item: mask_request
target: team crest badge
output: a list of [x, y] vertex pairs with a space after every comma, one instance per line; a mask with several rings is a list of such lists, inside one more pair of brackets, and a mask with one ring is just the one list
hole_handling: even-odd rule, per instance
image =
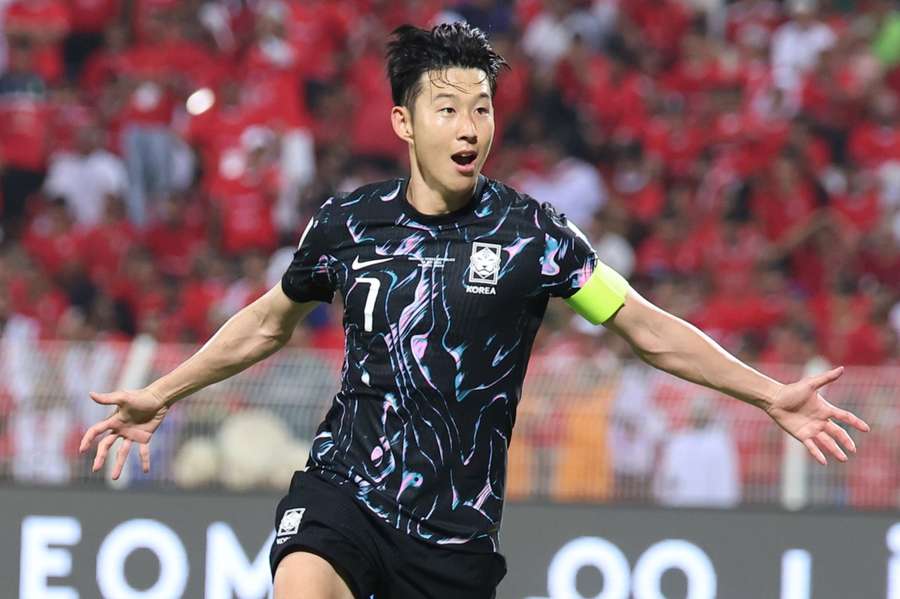
[[498, 244], [494, 244], [474, 241], [470, 261], [470, 267], [469, 282], [476, 284], [485, 284], [496, 285], [499, 277], [502, 247]]
[[287, 510], [282, 517], [277, 534], [279, 536], [296, 534], [299, 528], [300, 523], [306, 508], [297, 508]]

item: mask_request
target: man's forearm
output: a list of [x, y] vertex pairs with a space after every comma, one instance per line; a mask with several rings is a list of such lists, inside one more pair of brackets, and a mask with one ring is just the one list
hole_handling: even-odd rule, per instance
[[648, 322], [646, 342], [639, 345], [633, 344], [635, 351], [648, 364], [684, 379], [717, 390], [766, 410], [782, 384], [743, 363], [727, 352], [706, 334], [687, 322], [670, 314], [660, 311]]
[[240, 311], [227, 321], [199, 351], [171, 372], [152, 383], [148, 388], [162, 398], [167, 406], [209, 385], [231, 377], [280, 349], [287, 342], [287, 337], [266, 334], [262, 325], [265, 315], [255, 305], [251, 304]]

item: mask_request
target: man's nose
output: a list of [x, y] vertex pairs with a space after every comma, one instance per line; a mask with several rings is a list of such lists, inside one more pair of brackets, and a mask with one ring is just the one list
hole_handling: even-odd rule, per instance
[[477, 131], [474, 120], [471, 115], [467, 116], [462, 116], [459, 133], [459, 138], [473, 144], [477, 142]]

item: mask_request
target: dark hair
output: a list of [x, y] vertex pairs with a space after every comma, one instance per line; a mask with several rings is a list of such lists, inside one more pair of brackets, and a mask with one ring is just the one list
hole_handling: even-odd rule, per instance
[[410, 107], [421, 90], [420, 79], [422, 74], [434, 70], [442, 71], [454, 67], [481, 69], [486, 73], [492, 96], [495, 92], [497, 76], [501, 68], [508, 65], [504, 58], [494, 51], [483, 32], [479, 29], [464, 22], [440, 24], [429, 31], [409, 25], [403, 25], [394, 30], [387, 46], [387, 68], [394, 104]]

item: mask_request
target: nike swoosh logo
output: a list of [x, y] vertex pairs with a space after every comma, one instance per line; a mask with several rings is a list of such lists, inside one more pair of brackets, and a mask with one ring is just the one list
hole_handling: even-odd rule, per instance
[[389, 261], [393, 259], [392, 257], [382, 259], [378, 259], [366, 261], [360, 261], [359, 256], [357, 256], [354, 260], [352, 264], [352, 269], [357, 270]]

